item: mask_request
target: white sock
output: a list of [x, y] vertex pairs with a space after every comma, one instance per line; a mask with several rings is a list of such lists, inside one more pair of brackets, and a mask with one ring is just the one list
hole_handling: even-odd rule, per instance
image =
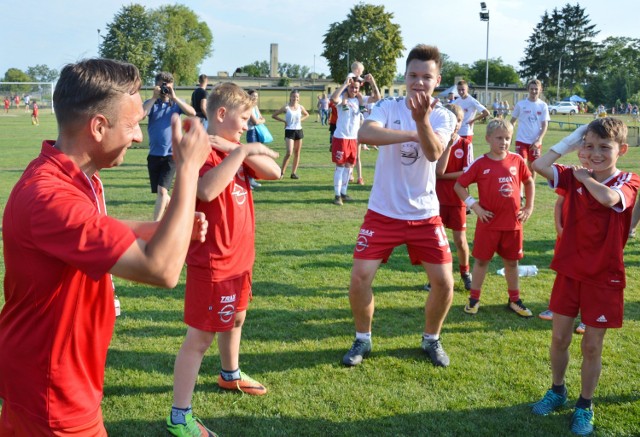
[[344, 169], [344, 167], [342, 167], [336, 166], [334, 174], [334, 187], [335, 195], [338, 196], [341, 194], [342, 182], [343, 178], [342, 174]]
[[371, 339], [371, 332], [364, 333], [358, 332], [356, 332], [356, 338], [357, 340], [370, 341]]
[[344, 167], [343, 175], [342, 180], [342, 188], [340, 192], [341, 195], [346, 195], [350, 177], [351, 171], [352, 173], [352, 168], [350, 168]]
[[423, 333], [423, 339], [427, 340], [428, 341], [435, 341], [439, 340], [439, 334], [431, 334]]

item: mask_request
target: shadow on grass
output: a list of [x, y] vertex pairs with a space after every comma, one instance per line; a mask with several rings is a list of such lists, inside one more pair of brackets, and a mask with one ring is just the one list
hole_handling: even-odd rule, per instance
[[[391, 409], [388, 416], [380, 417], [363, 417], [363, 413], [351, 415], [352, 419], [347, 421], [335, 421], [313, 417], [313, 411], [303, 407], [295, 417], [275, 411], [271, 413], [271, 417], [264, 417], [269, 413], [240, 415], [231, 414], [218, 417], [206, 411], [198, 411], [196, 405], [194, 410], [208, 427], [222, 436], [259, 436], [263, 437], [280, 436], [374, 436], [476, 436], [480, 437], [511, 436], [569, 436], [571, 408], [564, 408], [546, 417], [535, 416], [531, 413], [529, 404], [518, 404], [512, 406], [487, 408], [468, 406], [445, 411], [426, 411], [408, 414], [393, 414]], [[153, 421], [132, 420], [110, 421], [105, 416], [105, 424], [109, 435], [161, 436], [166, 434], [163, 412], [159, 412], [158, 419]], [[598, 404], [614, 404], [636, 402], [640, 396], [616, 396], [605, 398], [598, 398]], [[638, 435], [640, 426], [636, 425], [624, 435]], [[596, 422], [596, 433], [599, 428]]]

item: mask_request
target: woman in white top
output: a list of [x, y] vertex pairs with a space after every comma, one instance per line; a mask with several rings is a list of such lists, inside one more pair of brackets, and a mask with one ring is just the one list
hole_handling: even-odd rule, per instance
[[[299, 179], [297, 173], [300, 157], [302, 142], [304, 136], [301, 123], [310, 115], [303, 106], [299, 104], [299, 94], [298, 90], [291, 90], [289, 103], [273, 113], [272, 118], [285, 124], [285, 139], [286, 151], [281, 168], [281, 179], [286, 171], [286, 169], [293, 150], [294, 154], [291, 179]], [[285, 119], [278, 116], [285, 113]]]

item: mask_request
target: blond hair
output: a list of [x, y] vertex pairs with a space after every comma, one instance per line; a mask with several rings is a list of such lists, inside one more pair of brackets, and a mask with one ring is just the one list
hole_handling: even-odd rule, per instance
[[513, 134], [513, 126], [509, 120], [500, 118], [495, 118], [488, 123], [486, 130], [486, 136], [490, 136], [497, 130], [505, 130]]
[[209, 119], [213, 119], [217, 110], [221, 107], [224, 107], [228, 110], [234, 110], [238, 109], [243, 110], [252, 108], [254, 103], [250, 96], [239, 86], [230, 82], [226, 82], [215, 86], [211, 91], [207, 99], [207, 116]]
[[450, 103], [443, 106], [450, 111], [455, 115], [457, 120], [460, 121], [464, 118], [464, 112], [463, 110], [460, 106]]

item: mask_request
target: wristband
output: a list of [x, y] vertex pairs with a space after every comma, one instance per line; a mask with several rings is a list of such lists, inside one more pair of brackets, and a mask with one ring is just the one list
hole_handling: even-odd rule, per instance
[[468, 208], [471, 208], [473, 204], [474, 204], [478, 201], [475, 199], [470, 195], [464, 201], [464, 202]]
[[558, 143], [553, 146], [549, 149], [555, 152], [562, 156], [563, 156], [579, 148], [582, 143], [582, 140], [587, 129], [588, 125], [586, 124], [579, 127], [572, 133]]

